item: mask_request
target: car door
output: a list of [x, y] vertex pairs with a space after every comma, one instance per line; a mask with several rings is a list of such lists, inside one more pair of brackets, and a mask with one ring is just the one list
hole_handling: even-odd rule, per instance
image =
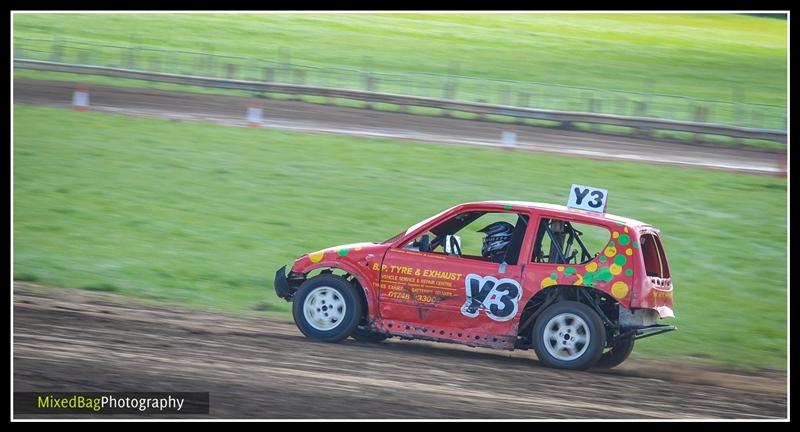
[[[529, 240], [533, 234], [528, 226], [529, 214], [504, 211], [484, 211], [475, 219], [473, 209], [460, 213], [440, 225], [413, 237], [419, 240], [425, 233], [438, 239], [450, 232], [473, 236], [468, 250], [463, 250], [460, 256], [445, 253], [436, 243], [432, 250], [419, 250], [414, 241], [397, 244], [386, 252], [382, 263], [379, 288], [379, 308], [384, 330], [391, 333], [410, 333], [445, 339], [469, 338], [470, 342], [478, 345], [499, 343], [497, 335], [511, 335], [511, 325], [520, 308], [519, 301], [523, 292], [521, 284], [522, 270], [526, 260], [517, 258], [529, 253]], [[502, 263], [491, 262], [481, 257], [478, 237], [473, 235], [473, 227], [484, 216], [499, 214], [516, 222], [509, 249], [515, 252], [506, 256], [507, 260]], [[461, 224], [452, 222], [460, 217], [465, 218]]]

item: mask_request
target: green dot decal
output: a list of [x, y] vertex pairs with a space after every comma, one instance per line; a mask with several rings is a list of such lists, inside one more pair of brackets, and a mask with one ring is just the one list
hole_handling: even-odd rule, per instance
[[576, 269], [572, 267], [570, 267], [565, 269], [564, 273], [569, 276], [570, 275], [572, 275], [576, 273]]
[[614, 257], [614, 263], [620, 266], [623, 266], [626, 262], [627, 261], [626, 257], [622, 254], [619, 254]]
[[633, 245], [634, 248], [639, 248], [639, 243], [635, 241], [634, 241], [632, 245]]
[[633, 270], [631, 269], [627, 269], [625, 272], [626, 275], [629, 276], [633, 276]]
[[604, 282], [608, 282], [613, 278], [613, 274], [610, 271], [609, 267], [601, 267], [597, 272], [597, 278], [595, 278]]
[[609, 282], [613, 277], [613, 275], [610, 271], [609, 267], [601, 267], [595, 272], [587, 273], [584, 277], [584, 284], [587, 286], [594, 286], [597, 281]]
[[555, 272], [551, 274], [550, 277], [553, 280], [557, 280], [557, 272], [556, 274]]
[[503, 206], [504, 210], [511, 210], [512, 208], [513, 207], [509, 204], [506, 204]]
[[608, 248], [614, 248], [616, 247], [614, 242], [612, 241], [610, 241], [608, 245]]
[[623, 234], [619, 236], [618, 241], [621, 245], [628, 245], [629, 241], [630, 243], [630, 239], [629, 235], [625, 234]]
[[600, 262], [604, 262], [603, 263], [607, 261], [607, 260], [606, 256], [601, 256], [600, 258]]
[[349, 253], [349, 249], [348, 249], [344, 248], [346, 249], [341, 249], [338, 251], [338, 255], [344, 257], [342, 256], [346, 256]]

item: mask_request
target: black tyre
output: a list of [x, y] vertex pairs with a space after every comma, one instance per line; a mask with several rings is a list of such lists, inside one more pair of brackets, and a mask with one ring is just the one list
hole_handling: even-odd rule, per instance
[[350, 336], [357, 327], [362, 307], [354, 287], [344, 279], [335, 275], [321, 274], [303, 283], [298, 290], [293, 299], [293, 314], [295, 323], [303, 334], [310, 338], [326, 342], [338, 342]]
[[388, 336], [384, 334], [371, 331], [363, 327], [358, 326], [351, 335], [352, 338], [358, 341], [363, 342], [379, 342], [385, 340]]
[[630, 355], [633, 349], [635, 340], [632, 336], [630, 337], [618, 339], [610, 350], [603, 353], [599, 360], [595, 363], [594, 367], [599, 368], [612, 368], [624, 362]]
[[573, 301], [566, 301], [557, 303], [545, 309], [537, 320], [533, 329], [532, 338], [537, 356], [543, 364], [550, 367], [577, 370], [583, 370], [593, 366], [602, 354], [606, 343], [606, 338], [604, 326], [600, 318], [594, 310], [581, 303]]

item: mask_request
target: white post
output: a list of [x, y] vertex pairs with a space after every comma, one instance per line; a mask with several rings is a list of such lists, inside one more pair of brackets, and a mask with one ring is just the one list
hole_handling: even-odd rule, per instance
[[503, 131], [501, 137], [502, 144], [506, 146], [513, 147], [517, 145], [517, 135], [515, 132], [507, 131]]
[[77, 85], [73, 95], [72, 104], [73, 108], [77, 111], [85, 111], [89, 109], [89, 98], [88, 87], [85, 85]]
[[253, 127], [261, 127], [263, 122], [262, 113], [262, 109], [257, 103], [253, 103], [248, 107], [247, 114], [247, 118], [248, 126]]

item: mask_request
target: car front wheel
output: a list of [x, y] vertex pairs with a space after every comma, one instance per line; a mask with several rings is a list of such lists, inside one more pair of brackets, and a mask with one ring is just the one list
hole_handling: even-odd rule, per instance
[[543, 364], [550, 367], [577, 370], [584, 370], [594, 365], [602, 354], [606, 343], [604, 326], [600, 318], [594, 310], [584, 304], [573, 301], [563, 301], [555, 304], [544, 310], [534, 325], [532, 338], [537, 356]]
[[361, 314], [361, 305], [354, 287], [344, 279], [338, 276], [327, 274], [322, 274], [308, 280], [301, 285], [293, 299], [293, 315], [295, 323], [303, 334], [310, 338], [326, 342], [338, 342], [350, 336], [356, 328]]

